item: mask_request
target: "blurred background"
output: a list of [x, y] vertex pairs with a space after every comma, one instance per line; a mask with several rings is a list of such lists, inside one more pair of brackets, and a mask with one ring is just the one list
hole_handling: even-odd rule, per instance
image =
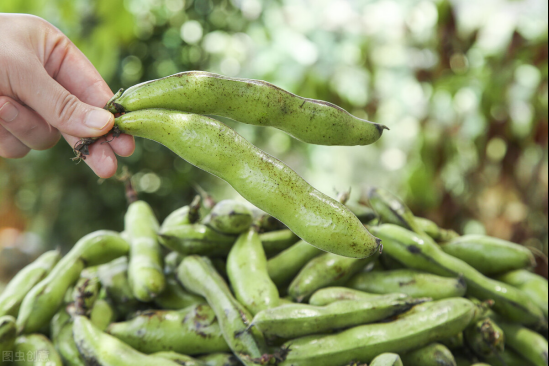
[[[338, 190], [352, 189], [351, 201], [359, 200], [368, 185], [382, 186], [403, 198], [417, 215], [428, 217], [444, 227], [463, 233], [484, 233], [526, 245], [539, 254], [538, 272], [547, 276], [546, 256], [548, 239], [548, 155], [547, 2], [540, 0], [485, 0], [480, 2], [435, 0], [270, 0], [1, 0], [0, 12], [19, 12], [40, 15], [63, 31], [88, 57], [114, 90], [186, 70], [204, 70], [231, 76], [266, 80], [301, 96], [334, 102], [357, 116], [390, 126], [382, 139], [373, 145], [361, 147], [329, 147], [304, 144], [277, 130], [226, 122], [251, 142], [288, 164], [315, 187], [334, 198]], [[115, 179], [99, 180], [85, 164], [74, 165], [72, 149], [63, 140], [52, 150], [31, 153], [21, 160], [0, 159], [0, 274], [7, 278], [31, 258], [50, 247], [66, 249], [85, 234], [98, 229], [122, 230], [126, 203], [123, 184]], [[134, 156], [119, 159], [119, 167], [127, 166], [140, 197], [151, 204], [160, 220], [193, 198], [196, 183], [219, 200], [238, 196], [228, 184], [186, 163], [158, 143], [139, 139]]]

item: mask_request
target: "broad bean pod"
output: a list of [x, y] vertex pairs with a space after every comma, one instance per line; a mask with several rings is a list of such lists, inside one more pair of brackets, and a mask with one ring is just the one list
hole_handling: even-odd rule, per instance
[[164, 289], [166, 284], [163, 269], [163, 260], [161, 248], [158, 242], [157, 233], [159, 229], [159, 225], [150, 206], [145, 201], [137, 201], [130, 204], [127, 211], [124, 219], [125, 223], [125, 231], [128, 235], [128, 239], [131, 245], [128, 267], [128, 279], [130, 287], [136, 299], [145, 302], [150, 301], [160, 294]]
[[379, 355], [374, 359], [372, 361], [370, 365], [371, 366], [403, 366], [402, 360], [398, 354], [390, 353], [384, 353], [380, 355]]
[[64, 364], [68, 366], [86, 366], [83, 359], [79, 352], [73, 337], [73, 326], [72, 322], [68, 321], [63, 325], [58, 333], [54, 336], [52, 335], [53, 344], [58, 352], [63, 361]]
[[358, 203], [345, 203], [345, 204], [357, 217], [362, 223], [367, 224], [371, 223], [372, 221], [377, 219], [378, 215], [369, 207], [365, 205]]
[[302, 304], [291, 304], [262, 311], [255, 316], [252, 324], [256, 327], [267, 337], [278, 337], [290, 339], [313, 334], [319, 334], [343, 328], [376, 322], [404, 312], [414, 306], [431, 299], [420, 299], [402, 298], [399, 294], [372, 297], [371, 299], [338, 301], [325, 306], [317, 306]]
[[530, 297], [532, 301], [536, 303], [544, 313], [545, 317], [548, 317], [548, 281], [543, 277], [526, 270], [515, 270], [496, 277], [495, 279], [497, 280], [516, 287], [523, 291]]
[[201, 296], [205, 297], [215, 313], [225, 340], [237, 357], [246, 365], [254, 365], [260, 363], [254, 360], [260, 360], [267, 351], [266, 343], [262, 334], [253, 328], [249, 327], [252, 321], [252, 316], [233, 296], [227, 284], [216, 271], [207, 258], [192, 255], [184, 258], [178, 269], [177, 278], [189, 290]]
[[434, 222], [428, 219], [419, 217], [415, 217], [414, 222], [415, 220], [416, 227], [421, 230], [432, 238], [438, 242], [446, 242], [450, 241], [459, 237], [459, 235], [455, 231], [441, 228]]
[[162, 223], [162, 228], [166, 227], [182, 225], [189, 224], [193, 224], [199, 221], [200, 217], [201, 197], [197, 195], [194, 200], [190, 204], [182, 207], [174, 211], [167, 216]]
[[279, 289], [289, 284], [299, 272], [310, 260], [325, 253], [317, 248], [310, 245], [304, 241], [301, 240], [274, 257], [268, 260], [267, 265], [268, 273], [273, 282], [279, 287]]
[[151, 355], [151, 356], [165, 359], [173, 361], [180, 365], [185, 366], [208, 366], [207, 364], [199, 360], [193, 358], [189, 356], [170, 351], [164, 352], [158, 352]]
[[55, 250], [46, 252], [33, 262], [18, 272], [8, 284], [2, 293], [0, 293], [0, 317], [7, 315], [17, 316], [22, 302], [26, 294], [39, 282], [46, 276], [57, 263], [61, 257], [59, 252]]
[[[62, 360], [55, 348], [49, 339], [43, 335], [39, 334], [32, 334], [28, 335], [23, 335], [18, 337], [15, 342], [14, 351], [13, 351], [15, 355], [20, 354], [25, 355], [24, 360], [15, 362], [19, 366], [63, 366]], [[30, 358], [29, 355], [33, 355]]]
[[459, 332], [459, 333], [445, 339], [439, 341], [439, 343], [445, 345], [448, 349], [452, 350], [459, 349], [464, 347], [464, 337], [463, 332]]
[[73, 329], [74, 339], [79, 351], [87, 365], [114, 366], [178, 366], [176, 362], [162, 358], [145, 355], [135, 350], [123, 342], [101, 331], [92, 324], [90, 320], [83, 316], [76, 316], [74, 319]]
[[383, 294], [394, 293], [402, 293], [414, 297], [429, 297], [435, 300], [452, 297], [460, 297], [465, 295], [467, 286], [462, 277], [454, 278], [443, 277], [420, 271], [408, 269], [371, 272], [358, 273], [347, 282], [346, 286], [354, 289], [371, 293]]
[[149, 109], [124, 114], [115, 119], [115, 124], [122, 132], [156, 141], [166, 146], [188, 162], [226, 181], [251, 203], [279, 220], [303, 240], [323, 250], [345, 256], [359, 258], [367, 257], [379, 252], [380, 241], [370, 234], [354, 214], [342, 204], [316, 190], [286, 165], [255, 147], [223, 123], [208, 117], [165, 110]]
[[533, 364], [518, 354], [514, 351], [508, 348], [506, 348], [503, 352], [493, 356], [483, 359], [487, 362], [492, 366], [533, 366]]
[[262, 126], [271, 126], [279, 129], [304, 142], [323, 145], [368, 145], [378, 140], [387, 127], [355, 117], [343, 109], [331, 103], [299, 97], [264, 81], [232, 78], [207, 72], [197, 71], [189, 71], [136, 85], [124, 91], [119, 91], [107, 104], [106, 108], [114, 113], [118, 113], [155, 108], [173, 109], [197, 114], [223, 116], [240, 122]]
[[153, 301], [155, 305], [162, 309], [169, 310], [178, 310], [186, 308], [190, 306], [201, 304], [205, 304], [207, 302], [204, 298], [188, 292], [180, 285], [173, 275], [166, 278], [166, 286], [163, 292], [157, 297]]
[[448, 337], [465, 329], [470, 323], [475, 311], [474, 303], [462, 298], [452, 298], [418, 305], [408, 312], [401, 315], [394, 322], [363, 325], [349, 329], [334, 335], [321, 336], [315, 335], [292, 340], [284, 345], [290, 348], [286, 360], [280, 363], [279, 366], [327, 366], [344, 365], [354, 360], [362, 362], [369, 362], [381, 353], [388, 352], [400, 353], [412, 350]]
[[[371, 299], [384, 296], [385, 295], [374, 294], [348, 288], [349, 287], [327, 287], [317, 291], [310, 297], [309, 302], [312, 305], [318, 306], [322, 306], [330, 304], [337, 301], [348, 300], [362, 300]], [[397, 296], [397, 298], [402, 299], [408, 298], [409, 296], [401, 293], [391, 294]]]
[[129, 285], [127, 274], [128, 266], [128, 258], [125, 256], [98, 267], [98, 276], [102, 286], [105, 290], [108, 296], [112, 301], [117, 312], [121, 315], [127, 315], [138, 305], [138, 301], [134, 296]]
[[132, 346], [135, 349], [146, 354], [168, 351], [191, 355], [214, 352], [224, 352], [230, 350], [221, 332], [219, 324], [211, 307], [205, 303], [191, 306], [179, 311], [159, 310], [152, 310], [141, 312], [128, 321], [110, 324], [105, 332]]
[[280, 230], [262, 233], [259, 234], [261, 243], [262, 243], [265, 253], [268, 258], [273, 256], [287, 249], [299, 241], [299, 237], [296, 236], [292, 231], [287, 229], [282, 229], [284, 230]]
[[227, 273], [233, 290], [237, 299], [253, 315], [263, 310], [278, 306], [280, 296], [277, 288], [269, 276], [267, 269], [267, 260], [258, 234], [254, 227], [241, 234], [231, 250], [227, 259]]
[[441, 244], [441, 247], [444, 252], [462, 260], [480, 272], [486, 275], [495, 275], [518, 269], [531, 268], [535, 266], [535, 259], [532, 253], [524, 246], [500, 239], [482, 235], [466, 235], [457, 238], [449, 242]]
[[17, 334], [16, 324], [16, 320], [12, 315], [0, 316], [0, 366], [4, 364], [4, 360], [3, 355], [13, 351], [14, 346]]
[[175, 274], [176, 271], [184, 256], [176, 252], [171, 252], [165, 256], [164, 259], [164, 274], [167, 276]]
[[118, 315], [113, 305], [108, 301], [104, 299], [99, 298], [94, 304], [91, 310], [90, 315], [90, 320], [99, 330], [103, 331], [107, 328], [109, 324], [116, 320]]
[[472, 350], [478, 357], [486, 357], [503, 352], [505, 344], [505, 336], [502, 330], [494, 321], [489, 318], [486, 318], [475, 323], [468, 327], [463, 333], [465, 342], [470, 350]]
[[208, 215], [204, 220], [203, 223], [209, 226], [215, 230], [222, 233], [231, 235], [236, 234], [240, 234], [248, 230], [252, 224], [253, 218], [251, 210], [244, 204], [235, 200], [224, 200], [217, 203], [212, 209]]
[[313, 259], [307, 263], [291, 283], [288, 291], [291, 297], [298, 302], [308, 299], [316, 290], [326, 287], [341, 285], [346, 283], [351, 277], [367, 265], [375, 260], [376, 256], [360, 259], [344, 257], [330, 253], [325, 253]]
[[535, 327], [546, 327], [547, 323], [542, 312], [529, 298], [524, 292], [513, 287], [486, 277], [465, 262], [446, 253], [426, 235], [421, 236], [395, 225], [385, 224], [370, 229], [383, 239], [385, 252], [410, 268], [422, 270], [443, 276], [454, 277], [462, 275], [467, 283], [467, 294], [485, 301], [491, 299], [495, 301], [494, 310], [508, 319]]
[[452, 353], [447, 347], [439, 343], [434, 343], [405, 354], [401, 356], [403, 363], [407, 366], [456, 366], [456, 362]]
[[188, 224], [184, 225], [172, 226], [162, 228], [159, 234], [160, 242], [166, 247], [182, 255], [189, 255], [194, 254], [214, 256], [226, 256], [230, 251], [237, 237], [233, 235], [229, 235], [218, 232], [207, 226], [202, 224]]
[[79, 278], [82, 270], [87, 266], [93, 266], [109, 262], [128, 253], [130, 245], [115, 232], [102, 230], [87, 235], [80, 239], [69, 252], [66, 256], [61, 259], [45, 278], [31, 289], [22, 302], [17, 320], [18, 332], [23, 333], [33, 333], [38, 331], [44, 326], [48, 324], [62, 304], [66, 292]]
[[226, 353], [215, 353], [213, 354], [205, 355], [199, 358], [201, 361], [205, 362], [207, 366], [240, 366], [242, 365], [239, 361], [237, 357], [232, 354]]

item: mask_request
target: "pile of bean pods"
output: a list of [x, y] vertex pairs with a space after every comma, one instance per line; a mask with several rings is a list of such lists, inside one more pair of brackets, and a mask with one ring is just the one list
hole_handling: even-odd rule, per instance
[[382, 189], [369, 189], [369, 204], [345, 204], [383, 242], [383, 253], [364, 258], [343, 257], [311, 246], [270, 216], [240, 201], [226, 200], [207, 207], [198, 196], [192, 203], [173, 212], [159, 224], [150, 206], [142, 200], [129, 204], [122, 232], [98, 231], [85, 236], [62, 258], [57, 251], [47, 252], [16, 275], [0, 296], [0, 365], [85, 366], [192, 366], [269, 365], [292, 366], [402, 365], [413, 366], [448, 365], [547, 366], [547, 280], [529, 271], [536, 261], [525, 247], [487, 236], [459, 234], [440, 228], [431, 221], [417, 217], [398, 199]]

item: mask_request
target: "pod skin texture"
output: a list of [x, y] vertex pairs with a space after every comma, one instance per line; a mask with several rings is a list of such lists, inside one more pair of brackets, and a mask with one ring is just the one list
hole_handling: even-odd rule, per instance
[[381, 136], [385, 126], [357, 118], [337, 106], [327, 102], [299, 97], [264, 81], [256, 80], [231, 78], [216, 74], [199, 71], [189, 71], [136, 85], [124, 91], [120, 96], [118, 92], [108, 103], [107, 108], [113, 113], [155, 108], [174, 109], [191, 113], [223, 116], [240, 122], [262, 126], [271, 126], [281, 130], [304, 142], [323, 145], [366, 145], [377, 141]]
[[66, 292], [78, 279], [86, 264], [91, 266], [109, 262], [129, 252], [129, 244], [116, 232], [101, 230], [87, 235], [80, 239], [65, 257], [61, 259], [48, 275], [48, 276], [35, 286], [25, 297], [21, 305], [17, 320], [18, 332], [27, 334], [36, 332], [48, 324], [62, 304]]
[[160, 245], [158, 242], [157, 233], [159, 229], [159, 225], [150, 206], [145, 201], [137, 201], [130, 204], [127, 211], [124, 219], [125, 223], [125, 230], [131, 245], [128, 268], [128, 278], [130, 286], [135, 297], [139, 300], [145, 302], [151, 301], [163, 291], [165, 287], [165, 277], [163, 271], [163, 259]]
[[532, 301], [536, 303], [544, 313], [545, 317], [548, 317], [548, 281], [543, 277], [525, 270], [515, 270], [494, 278], [497, 280], [516, 287], [525, 292], [530, 297]]
[[453, 298], [418, 305], [408, 312], [398, 317], [395, 321], [388, 323], [381, 323], [358, 326], [334, 335], [320, 336], [310, 336], [289, 341], [285, 346], [290, 348], [287, 358], [278, 366], [327, 366], [344, 365], [352, 361], [369, 362], [382, 352], [405, 352], [448, 337], [461, 331], [470, 323], [475, 311], [473, 303], [463, 298]]
[[224, 352], [230, 350], [221, 333], [220, 327], [212, 308], [206, 304], [200, 304], [178, 311], [169, 311], [153, 310], [141, 312], [131, 319], [125, 322], [111, 324], [105, 331], [141, 352], [148, 354], [158, 352], [173, 351], [178, 353], [191, 355], [214, 352]]
[[276, 256], [268, 260], [267, 264], [268, 274], [272, 280], [279, 288], [288, 285], [306, 264], [312, 259], [326, 253], [319, 249], [310, 245], [304, 241], [301, 240]]
[[[337, 301], [348, 300], [359, 300], [370, 299], [384, 296], [385, 295], [373, 294], [369, 293], [344, 287], [328, 287], [317, 291], [311, 296], [309, 300], [309, 304], [317, 306], [322, 306], [330, 304]], [[408, 298], [408, 295], [397, 293], [399, 294], [391, 294], [396, 295], [400, 299]]]
[[466, 284], [462, 278], [453, 278], [443, 277], [423, 272], [406, 269], [400, 270], [358, 273], [347, 282], [346, 286], [354, 289], [371, 293], [383, 294], [392, 293], [402, 293], [414, 297], [429, 297], [435, 300], [446, 298], [464, 296], [466, 292]]
[[375, 358], [371, 363], [370, 366], [403, 366], [402, 360], [398, 354], [390, 353], [383, 353]]
[[240, 234], [248, 230], [252, 224], [253, 220], [252, 213], [248, 207], [242, 203], [234, 200], [224, 200], [217, 203], [204, 221], [204, 223], [219, 232], [227, 234]]
[[399, 294], [374, 297], [370, 299], [338, 301], [322, 307], [303, 304], [291, 304], [259, 312], [253, 319], [253, 324], [267, 337], [275, 336], [290, 339], [312, 334], [319, 334], [358, 325], [371, 323], [382, 320], [406, 311], [411, 307], [430, 299], [421, 299], [401, 298]]
[[74, 338], [80, 353], [85, 361], [86, 365], [115, 366], [179, 366], [175, 362], [165, 359], [146, 355], [139, 352], [112, 336], [102, 332], [98, 329], [86, 318], [82, 316], [76, 316], [74, 320], [73, 330]]
[[456, 238], [450, 242], [441, 244], [441, 248], [444, 252], [462, 260], [480, 272], [486, 275], [494, 275], [518, 269], [531, 268], [535, 266], [535, 259], [532, 253], [524, 246], [496, 238], [482, 235], [467, 235]]
[[267, 266], [267, 260], [258, 234], [253, 227], [248, 232], [241, 234], [231, 250], [227, 259], [227, 273], [232, 287], [236, 297], [247, 309], [253, 315], [263, 310], [278, 306], [279, 302], [279, 294], [276, 286], [268, 275]]
[[[49, 339], [40, 334], [33, 334], [17, 337], [14, 348], [14, 355], [19, 354], [25, 354], [24, 361], [17, 361], [14, 363], [18, 366], [63, 366], [61, 358]], [[29, 354], [35, 356], [32, 360]]]
[[442, 344], [437, 343], [433, 343], [429, 345], [408, 353], [402, 356], [403, 363], [407, 366], [456, 366], [456, 362], [450, 350]]
[[513, 287], [486, 277], [465, 262], [449, 255], [444, 252], [428, 236], [420, 236], [396, 225], [387, 224], [370, 228], [374, 232], [384, 240], [384, 252], [393, 257], [410, 268], [422, 270], [442, 276], [455, 277], [462, 275], [467, 283], [467, 294], [481, 300], [495, 300], [494, 310], [507, 319], [535, 327], [545, 327], [547, 323], [542, 312], [529, 298], [524, 292]]
[[0, 319], [0, 366], [5, 364], [3, 362], [3, 357], [4, 352], [12, 352], [15, 342], [17, 332], [16, 327], [16, 319], [11, 316], [2, 316]]
[[316, 190], [286, 165], [255, 147], [223, 123], [208, 117], [165, 110], [151, 109], [123, 114], [114, 121], [122, 132], [156, 141], [166, 146], [188, 162], [226, 181], [251, 203], [279, 220], [303, 240], [323, 250], [345, 256], [357, 258], [369, 257], [379, 251], [380, 241], [370, 234], [354, 214], [342, 204]]

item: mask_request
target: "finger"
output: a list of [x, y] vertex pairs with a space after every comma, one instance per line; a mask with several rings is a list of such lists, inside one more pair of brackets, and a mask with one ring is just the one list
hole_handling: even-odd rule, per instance
[[[95, 174], [101, 178], [110, 178], [116, 173], [117, 167], [117, 160], [113, 150], [108, 143], [104, 143], [106, 138], [101, 138], [93, 144], [89, 146], [89, 155], [85, 156], [85, 163], [93, 170]], [[62, 134], [71, 147], [74, 147], [80, 139], [78, 137]]]
[[31, 150], [3, 127], [0, 125], [0, 156], [6, 158], [21, 158], [25, 156]]
[[115, 153], [120, 156], [125, 157], [132, 155], [135, 149], [135, 144], [134, 137], [130, 135], [125, 134], [121, 134], [119, 137], [112, 139], [111, 135], [107, 138], [110, 140], [109, 144]]
[[0, 96], [0, 124], [15, 137], [25, 145], [32, 149], [39, 150], [44, 150], [53, 147], [58, 141], [60, 137], [59, 131], [48, 124], [35, 112], [23, 106], [11, 98], [4, 96]]

